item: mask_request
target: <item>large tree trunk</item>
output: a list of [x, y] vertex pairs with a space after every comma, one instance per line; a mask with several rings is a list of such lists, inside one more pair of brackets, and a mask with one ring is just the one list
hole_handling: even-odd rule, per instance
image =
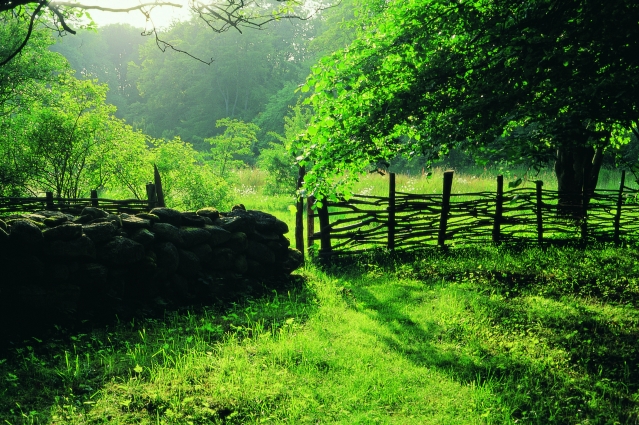
[[589, 202], [596, 187], [603, 158], [603, 152], [601, 148], [594, 148], [585, 144], [581, 146], [563, 146], [558, 149], [555, 165], [555, 171], [558, 183], [559, 201], [558, 210], [560, 214], [574, 218], [583, 218]]

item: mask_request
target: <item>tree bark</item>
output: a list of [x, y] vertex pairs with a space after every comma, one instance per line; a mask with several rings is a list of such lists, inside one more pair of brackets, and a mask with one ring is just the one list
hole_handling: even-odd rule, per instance
[[555, 172], [557, 177], [559, 197], [558, 210], [559, 214], [574, 218], [582, 218], [597, 185], [603, 158], [603, 149], [585, 145], [578, 146], [563, 146], [558, 148], [555, 164]]

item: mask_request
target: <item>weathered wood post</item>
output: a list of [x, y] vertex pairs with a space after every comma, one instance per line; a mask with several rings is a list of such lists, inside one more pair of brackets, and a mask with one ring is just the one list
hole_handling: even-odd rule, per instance
[[314, 205], [315, 199], [312, 195], [307, 198], [307, 247], [311, 248], [310, 247], [314, 245], [314, 240], [315, 216], [313, 207]]
[[330, 258], [332, 251], [330, 235], [330, 224], [328, 212], [328, 200], [324, 199], [322, 202], [321, 208], [319, 208], [318, 213], [320, 224], [320, 258], [322, 261], [326, 261]]
[[438, 246], [443, 247], [445, 246], [446, 234], [448, 218], [450, 211], [450, 200], [452, 188], [452, 184], [454, 172], [453, 170], [444, 171], [443, 182], [442, 203], [440, 221], [438, 237]]
[[156, 207], [157, 205], [157, 197], [156, 188], [155, 184], [154, 184], [150, 182], [146, 184], [147, 202], [147, 208], [149, 211]]
[[497, 244], [500, 243], [500, 236], [501, 224], [503, 212], [503, 175], [497, 175], [497, 189], [495, 211], [494, 223], [493, 227], [492, 238], [493, 243]]
[[620, 244], [620, 222], [622, 211], [623, 198], [623, 194], [625, 183], [625, 170], [622, 170], [620, 185], [617, 200], [616, 209], [616, 213], [614, 219], [614, 232], [613, 239], [616, 244]]
[[158, 169], [156, 165], [154, 163], [154, 181], [156, 190], [157, 202], [157, 206], [160, 207], [166, 207], [165, 203], [162, 186], [160, 174]]
[[303, 221], [304, 207], [304, 200], [299, 192], [303, 184], [305, 172], [305, 168], [303, 166], [299, 167], [296, 191], [297, 189], [296, 216], [295, 233], [296, 249], [303, 253], [304, 253], [304, 225]]
[[91, 190], [90, 194], [91, 202], [91, 206], [94, 207], [98, 207], [98, 197], [97, 190]]
[[396, 178], [395, 173], [390, 173], [389, 178], [389, 195], [388, 218], [388, 234], [387, 247], [390, 251], [395, 249], [395, 217], [396, 207], [395, 203], [396, 197], [395, 199]]
[[536, 208], [537, 230], [537, 239], [540, 246], [543, 242], [543, 210], [542, 191], [543, 181], [537, 179], [536, 184]]
[[55, 209], [53, 201], [53, 193], [51, 192], [45, 192], [46, 202], [46, 209], [49, 210], [53, 210]]

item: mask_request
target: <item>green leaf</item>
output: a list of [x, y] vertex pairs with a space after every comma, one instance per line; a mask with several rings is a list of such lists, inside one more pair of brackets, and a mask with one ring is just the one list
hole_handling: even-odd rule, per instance
[[143, 367], [139, 365], [135, 365], [137, 366], [133, 369], [136, 373], [141, 373], [143, 371]]

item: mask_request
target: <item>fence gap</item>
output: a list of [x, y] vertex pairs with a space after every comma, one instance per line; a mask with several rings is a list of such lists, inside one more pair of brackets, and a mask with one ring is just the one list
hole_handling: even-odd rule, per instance
[[297, 190], [296, 216], [295, 233], [296, 249], [303, 253], [304, 253], [304, 225], [303, 221], [304, 207], [304, 200], [302, 196], [300, 196], [299, 192], [303, 184], [305, 173], [305, 169], [302, 165], [299, 169], [296, 191]]
[[396, 178], [395, 173], [390, 173], [389, 178], [389, 195], [388, 218], [388, 236], [387, 247], [390, 251], [395, 249], [395, 221], [396, 203], [395, 205], [396, 193], [395, 191], [396, 187]]
[[543, 209], [542, 193], [543, 181], [537, 179], [536, 184], [536, 208], [537, 230], [537, 240], [540, 245], [543, 243], [543, 212], [542, 207]]
[[321, 208], [319, 208], [318, 213], [320, 224], [320, 258], [324, 259], [328, 259], [331, 255], [332, 251], [330, 235], [330, 225], [328, 211], [328, 200], [325, 198], [322, 202]]
[[445, 246], [446, 234], [449, 212], [450, 214], [450, 200], [452, 188], [452, 184], [454, 172], [453, 170], [444, 171], [443, 182], [442, 203], [439, 229], [438, 238], [438, 246], [443, 247]]
[[623, 198], [623, 194], [625, 183], [625, 170], [622, 170], [619, 191], [617, 199], [616, 208], [616, 213], [614, 219], [614, 230], [613, 239], [616, 245], [620, 244], [620, 222], [622, 211]]
[[501, 237], [500, 233], [501, 229], [501, 224], [503, 212], [503, 175], [497, 175], [497, 189], [494, 222], [492, 236], [493, 243], [499, 244]]
[[308, 249], [314, 245], [315, 221], [315, 216], [313, 208], [315, 201], [315, 199], [312, 195], [307, 198], [307, 245]]

